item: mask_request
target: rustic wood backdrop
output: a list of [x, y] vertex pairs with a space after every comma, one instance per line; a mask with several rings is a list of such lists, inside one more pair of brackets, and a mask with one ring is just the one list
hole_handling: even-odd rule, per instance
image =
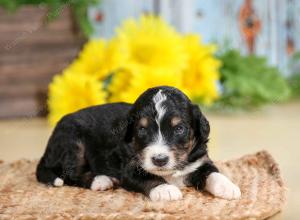
[[46, 111], [46, 97], [48, 84], [54, 75], [58, 73], [72, 61], [77, 54], [81, 44], [81, 39], [74, 31], [74, 25], [71, 12], [68, 8], [62, 8], [59, 17], [52, 22], [47, 23], [47, 9], [42, 7], [23, 7], [15, 13], [9, 13], [0, 8], [0, 118], [24, 116], [30, 117], [35, 116], [45, 115]]

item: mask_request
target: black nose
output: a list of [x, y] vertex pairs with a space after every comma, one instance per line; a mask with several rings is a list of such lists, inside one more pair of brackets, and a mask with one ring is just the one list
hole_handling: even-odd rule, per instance
[[167, 164], [169, 160], [169, 157], [165, 155], [161, 154], [159, 154], [157, 155], [152, 157], [151, 160], [152, 158], [152, 163], [157, 166], [161, 167]]

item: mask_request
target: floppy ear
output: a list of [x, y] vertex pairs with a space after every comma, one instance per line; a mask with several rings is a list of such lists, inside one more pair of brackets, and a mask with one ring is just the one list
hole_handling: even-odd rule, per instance
[[192, 105], [193, 122], [194, 134], [197, 141], [201, 144], [205, 144], [208, 142], [208, 138], [210, 131], [210, 126], [208, 121], [202, 113], [198, 105]]

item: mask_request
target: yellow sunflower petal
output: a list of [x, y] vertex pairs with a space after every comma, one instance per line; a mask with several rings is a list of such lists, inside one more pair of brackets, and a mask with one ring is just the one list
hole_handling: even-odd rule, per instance
[[190, 92], [191, 99], [197, 99], [198, 101], [200, 97], [204, 104], [209, 104], [219, 97], [218, 96], [217, 82], [219, 78], [219, 74], [218, 70], [220, 66], [220, 62], [214, 57], [214, 53], [216, 50], [216, 45], [205, 45], [201, 43], [201, 40], [198, 35], [191, 34], [184, 36], [184, 44], [189, 56], [188, 57], [188, 67], [184, 71], [183, 83], [183, 87]]
[[159, 17], [151, 16], [142, 16], [140, 20], [136, 21], [131, 19], [125, 21], [123, 25], [117, 30], [117, 34], [113, 40], [117, 42], [124, 57], [126, 57], [128, 64], [136, 66], [139, 68], [147, 67], [171, 70], [175, 72], [179, 72], [186, 67], [186, 63], [187, 57], [181, 36], [172, 28]]
[[109, 90], [111, 95], [109, 99], [110, 102], [120, 101], [132, 103], [137, 99], [137, 97], [147, 89], [151, 87], [160, 86], [173, 86], [183, 90], [188, 94], [188, 92], [182, 85], [182, 73], [175, 73], [172, 71], [167, 71], [163, 69], [153, 68], [132, 68], [117, 72], [113, 77], [111, 84], [109, 86]]
[[105, 102], [106, 94], [102, 89], [102, 83], [95, 78], [84, 74], [74, 74], [70, 71], [66, 71], [61, 75], [55, 76], [53, 80], [49, 86], [49, 91], [48, 104], [49, 112], [48, 119], [51, 125], [54, 125], [65, 115], [86, 107], [98, 104], [102, 104]]
[[101, 79], [106, 77], [108, 73], [104, 71], [99, 72], [101, 71], [100, 70], [106, 67], [103, 64], [103, 59], [105, 58], [105, 54], [106, 44], [104, 40], [100, 39], [95, 39], [88, 41], [84, 46], [78, 57], [68, 68], [69, 69], [74, 73], [78, 73], [82, 74], [83, 73], [88, 75], [95, 76]]

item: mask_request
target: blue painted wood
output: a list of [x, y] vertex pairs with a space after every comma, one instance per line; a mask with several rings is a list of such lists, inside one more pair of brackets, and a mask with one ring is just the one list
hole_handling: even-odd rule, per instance
[[[114, 33], [114, 29], [125, 19], [132, 17], [138, 18], [142, 13], [155, 13], [160, 15], [178, 30], [183, 33], [194, 32], [201, 34], [204, 43], [215, 42], [222, 46], [227, 41], [231, 47], [239, 49], [244, 54], [249, 53], [249, 39], [245, 41], [245, 35], [242, 35], [240, 15], [241, 8], [245, 6], [247, 0], [121, 0], [102, 0], [100, 5], [89, 10], [89, 16], [95, 27], [96, 31], [93, 37], [103, 37], [110, 38]], [[254, 48], [254, 52], [259, 55], [266, 56], [270, 64], [278, 66], [286, 75], [288, 72], [288, 62], [294, 51], [300, 50], [300, 0], [252, 0], [252, 5], [255, 12], [255, 19], [259, 20], [261, 28], [257, 34]], [[102, 14], [100, 21], [95, 19], [99, 13]]]
[[[153, 0], [101, 0], [101, 3], [97, 6], [89, 8], [88, 15], [94, 27], [95, 31], [92, 37], [100, 37], [109, 38], [114, 35], [116, 27], [118, 27], [124, 20], [132, 17], [136, 18], [140, 17], [144, 13], [153, 13]], [[97, 21], [97, 15], [101, 14], [102, 19]]]
[[[288, 38], [293, 39], [294, 51], [300, 51], [300, 21], [299, 17], [300, 13], [300, 1], [296, 0], [254, 0], [252, 1], [255, 12], [261, 23], [261, 29], [257, 35], [255, 47], [255, 54], [266, 56], [270, 64], [278, 66], [285, 75], [289, 74], [288, 65], [290, 59], [293, 53], [288, 53]], [[196, 2], [196, 9], [202, 15], [194, 20], [196, 20], [195, 31], [202, 34], [204, 41], [208, 43], [212, 41], [216, 42], [222, 46], [224, 41], [228, 41], [232, 48], [237, 48], [245, 54], [249, 53], [247, 49], [247, 45], [239, 27], [239, 11], [246, 0], [212, 0], [208, 1], [200, 0]], [[292, 21], [292, 27], [287, 27], [287, 24], [289, 16]]]

